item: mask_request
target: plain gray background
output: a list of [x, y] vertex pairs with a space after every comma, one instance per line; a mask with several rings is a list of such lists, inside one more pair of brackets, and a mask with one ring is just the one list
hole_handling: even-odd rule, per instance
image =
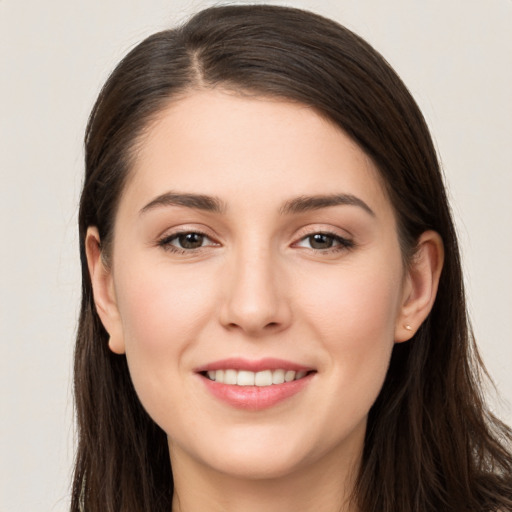
[[[154, 31], [168, 27], [212, 2], [183, 0], [0, 0], [0, 206], [1, 210], [0, 289], [0, 512], [67, 511], [74, 438], [71, 380], [72, 354], [80, 288], [76, 225], [77, 205], [83, 167], [82, 138], [87, 116], [102, 83], [119, 59], [136, 43]], [[512, 0], [433, 0], [422, 2], [415, 0], [303, 0], [277, 3], [307, 8], [334, 18], [356, 31], [383, 53], [405, 81], [421, 107], [432, 130], [442, 160], [461, 239], [471, 313], [482, 354], [504, 400], [491, 396], [494, 409], [511, 424], [512, 379], [510, 369], [512, 358], [512, 108]]]

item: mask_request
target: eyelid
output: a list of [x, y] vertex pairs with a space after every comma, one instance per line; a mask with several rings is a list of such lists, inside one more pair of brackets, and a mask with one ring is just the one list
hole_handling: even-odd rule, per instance
[[188, 223], [184, 224], [180, 224], [173, 226], [169, 226], [165, 229], [160, 232], [155, 238], [157, 241], [174, 236], [182, 234], [191, 233], [197, 233], [205, 236], [213, 240], [217, 241], [219, 237], [208, 227], [202, 224]]
[[[206, 228], [205, 226], [191, 225], [180, 225], [166, 230], [156, 238], [155, 245], [170, 252], [181, 254], [187, 254], [191, 255], [203, 251], [210, 249], [213, 247], [218, 247], [222, 245], [216, 236], [211, 234], [211, 230]], [[180, 237], [180, 236], [193, 233], [201, 235], [211, 242], [207, 244], [196, 248], [186, 249], [170, 243]]]
[[294, 239], [297, 241], [306, 237], [319, 233], [347, 240], [353, 240], [353, 235], [348, 230], [337, 227], [330, 224], [310, 224], [299, 229], [294, 236]]
[[[155, 245], [172, 252], [187, 254], [196, 253], [214, 248], [224, 245], [219, 241], [219, 237], [211, 234], [211, 230], [203, 225], [181, 225], [169, 228], [156, 238]], [[292, 247], [301, 248], [316, 253], [323, 253], [336, 252], [345, 250], [349, 250], [356, 245], [351, 234], [346, 231], [331, 225], [318, 224], [306, 226], [297, 231], [293, 238]], [[170, 243], [180, 236], [193, 233], [198, 234], [206, 238], [209, 243], [200, 246], [196, 248], [184, 248]], [[316, 234], [321, 234], [333, 238], [335, 243], [332, 247], [323, 248], [305, 247], [300, 244]]]
[[213, 243], [211, 243], [201, 247], [217, 245], [219, 245], [215, 242], [205, 233], [194, 230], [195, 231], [190, 231], [186, 230], [188, 231], [180, 231], [163, 237], [160, 241], [160, 243], [167, 241], [172, 242], [170, 241], [178, 240], [181, 236], [186, 235], [193, 234], [202, 236], [204, 239], [208, 240]]
[[[317, 253], [324, 253], [335, 252], [352, 249], [356, 245], [354, 241], [353, 236], [343, 229], [345, 234], [340, 233], [342, 230], [333, 226], [319, 225], [309, 225], [298, 231], [291, 246], [302, 248]], [[338, 242], [335, 246], [323, 249], [316, 249], [312, 247], [308, 248], [298, 244], [317, 234], [321, 234], [331, 237]]]

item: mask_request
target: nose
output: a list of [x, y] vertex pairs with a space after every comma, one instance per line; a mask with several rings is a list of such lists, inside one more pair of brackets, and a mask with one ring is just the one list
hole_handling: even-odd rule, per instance
[[285, 282], [285, 278], [274, 258], [263, 252], [247, 254], [247, 251], [234, 258], [236, 260], [228, 264], [227, 277], [225, 281], [224, 296], [220, 312], [220, 320], [224, 327], [230, 330], [238, 330], [252, 337], [258, 337], [282, 331], [290, 325], [292, 315]]

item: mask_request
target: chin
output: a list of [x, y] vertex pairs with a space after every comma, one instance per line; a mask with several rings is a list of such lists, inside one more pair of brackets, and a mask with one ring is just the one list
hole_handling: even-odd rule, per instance
[[201, 466], [211, 472], [236, 479], [255, 480], [278, 479], [293, 473], [301, 468], [312, 455], [305, 448], [307, 442], [297, 433], [291, 437], [289, 430], [281, 427], [271, 429], [245, 425], [241, 427], [222, 432], [216, 431], [215, 435], [202, 437], [200, 441], [189, 439], [178, 439], [173, 443], [171, 435], [169, 445], [172, 465], [175, 460], [179, 464], [186, 460], [195, 466]]
[[248, 480], [274, 480], [283, 478], [300, 470], [306, 463], [299, 450], [295, 449], [290, 453], [291, 450], [262, 450], [256, 445], [250, 450], [242, 450], [236, 453], [224, 453], [221, 460], [217, 459], [212, 467], [216, 471], [232, 477]]
[[275, 480], [284, 479], [288, 476], [296, 475], [313, 468], [328, 465], [332, 462], [339, 464], [340, 458], [352, 458], [352, 454], [361, 452], [364, 438], [365, 421], [343, 435], [343, 428], [336, 432], [319, 432], [297, 428], [295, 432], [288, 426], [280, 425], [273, 428], [265, 428], [245, 425], [245, 428], [230, 429], [209, 439], [204, 439], [194, 447], [189, 444], [195, 453], [190, 453], [195, 461], [218, 474], [244, 480]]

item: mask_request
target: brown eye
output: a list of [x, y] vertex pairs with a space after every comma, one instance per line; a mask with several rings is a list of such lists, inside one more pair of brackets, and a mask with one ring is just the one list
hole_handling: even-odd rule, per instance
[[339, 250], [350, 249], [354, 247], [354, 243], [353, 241], [332, 233], [317, 232], [306, 236], [295, 244], [297, 246], [322, 252], [337, 251]]
[[179, 251], [184, 252], [188, 251], [192, 252], [206, 247], [219, 245], [213, 241], [205, 234], [197, 232], [184, 231], [165, 237], [157, 243], [158, 245], [163, 248], [170, 251]]
[[328, 249], [334, 246], [335, 241], [335, 237], [331, 235], [321, 233], [317, 233], [307, 237], [311, 248], [319, 250], [324, 249]]
[[175, 240], [176, 240], [178, 246], [184, 249], [195, 249], [203, 246], [204, 241], [206, 237], [200, 233], [196, 233], [190, 232], [192, 233], [187, 233], [178, 235]]

